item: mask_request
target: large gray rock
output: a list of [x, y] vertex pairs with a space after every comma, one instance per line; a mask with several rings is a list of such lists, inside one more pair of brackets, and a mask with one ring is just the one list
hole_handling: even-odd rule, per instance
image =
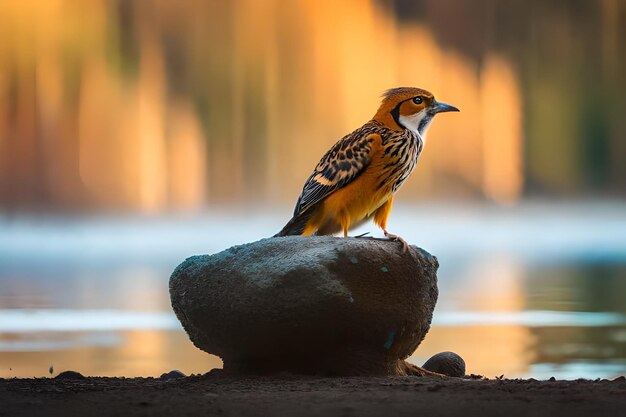
[[413, 245], [404, 253], [399, 242], [366, 238], [304, 237], [288, 236], [268, 239], [233, 247], [217, 254], [190, 257], [177, 267], [170, 279], [170, 293], [173, 309], [193, 343], [199, 348], [224, 359], [224, 372], [245, 374], [284, 371], [303, 373], [341, 375], [394, 375], [421, 374], [428, 373], [403, 361], [418, 347], [428, 331], [438, 294], [436, 277], [437, 259]]

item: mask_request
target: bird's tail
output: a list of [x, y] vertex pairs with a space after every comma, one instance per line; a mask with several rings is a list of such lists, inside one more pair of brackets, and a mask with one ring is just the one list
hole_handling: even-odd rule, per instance
[[293, 235], [302, 235], [309, 221], [313, 215], [315, 211], [312, 206], [310, 208], [304, 211], [293, 216], [280, 232], [273, 236], [274, 237], [286, 236]]

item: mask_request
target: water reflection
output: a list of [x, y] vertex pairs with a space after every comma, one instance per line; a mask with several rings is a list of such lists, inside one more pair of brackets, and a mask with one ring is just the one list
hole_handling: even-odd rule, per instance
[[[577, 263], [573, 262], [567, 265], [547, 265], [538, 270], [531, 269], [527, 274], [526, 289], [528, 296], [528, 303], [527, 308], [534, 309], [593, 311], [626, 312], [626, 303], [624, 303], [624, 294], [626, 294], [626, 267], [622, 264], [608, 264], [604, 262]], [[568, 293], [561, 294], [566, 288]]]
[[[393, 221], [410, 241], [416, 241], [440, 258], [439, 299], [430, 333], [410, 361], [420, 364], [439, 351], [454, 350], [463, 356], [472, 374], [543, 377], [609, 377], [626, 372], [626, 219], [623, 204], [611, 205], [559, 206], [550, 220], [545, 208], [527, 206], [511, 209], [480, 207], [399, 206]], [[22, 219], [0, 225], [0, 376], [45, 376], [51, 363], [57, 370], [70, 369], [93, 375], [157, 376], [176, 367], [187, 373], [203, 373], [220, 364], [219, 359], [200, 352], [187, 340], [169, 306], [167, 279], [171, 271], [183, 259], [191, 254], [216, 252], [238, 242], [255, 240], [269, 235], [282, 225], [281, 210], [262, 211], [255, 217], [232, 211], [204, 217], [141, 220], [122, 218], [47, 221]], [[543, 219], [533, 214], [543, 212]]]
[[170, 271], [167, 267], [148, 265], [80, 265], [71, 260], [52, 265], [48, 263], [18, 268], [7, 265], [2, 268], [0, 302], [0, 308], [40, 309], [44, 308], [99, 309], [113, 308], [144, 311], [163, 310], [169, 307], [168, 295], [163, 290], [162, 286]]
[[44, 333], [13, 338], [2, 335], [0, 339], [0, 377], [41, 377], [48, 376], [49, 366], [53, 366], [56, 373], [69, 369], [78, 371], [86, 375], [103, 376], [158, 376], [173, 369], [178, 369], [187, 374], [203, 373], [211, 369], [221, 367], [223, 362], [218, 358], [207, 354], [193, 347], [183, 331], [124, 331], [111, 333], [101, 332], [94, 333], [74, 332]]

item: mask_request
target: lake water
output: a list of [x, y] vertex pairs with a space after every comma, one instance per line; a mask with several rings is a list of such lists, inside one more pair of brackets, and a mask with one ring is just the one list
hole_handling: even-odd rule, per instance
[[[609, 378], [626, 373], [626, 202], [565, 204], [526, 203], [512, 208], [456, 203], [395, 207], [388, 229], [436, 255], [441, 265], [438, 276], [440, 294], [431, 331], [410, 360], [419, 365], [437, 352], [451, 350], [460, 354], [467, 362], [467, 372], [493, 376], [548, 378]], [[172, 269], [188, 255], [213, 252], [274, 234], [289, 217], [289, 207], [257, 210], [213, 210], [200, 216], [89, 218], [0, 218], [0, 377], [41, 377], [70, 368], [87, 375], [157, 376], [174, 368], [189, 373], [203, 373], [222, 364], [219, 359], [199, 351], [190, 343], [169, 306], [168, 281]], [[371, 231], [379, 234], [371, 224], [354, 232]]]

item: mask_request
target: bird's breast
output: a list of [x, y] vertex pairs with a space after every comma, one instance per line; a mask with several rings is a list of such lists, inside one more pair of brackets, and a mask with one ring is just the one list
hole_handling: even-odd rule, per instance
[[416, 164], [423, 147], [423, 141], [416, 135], [410, 132], [409, 133], [384, 144], [379, 163], [380, 167], [380, 180], [377, 188], [390, 188], [392, 193], [396, 192], [406, 180], [413, 170]]

